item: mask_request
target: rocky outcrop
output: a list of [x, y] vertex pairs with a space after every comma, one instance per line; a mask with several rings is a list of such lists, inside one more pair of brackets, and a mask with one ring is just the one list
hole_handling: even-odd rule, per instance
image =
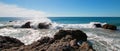
[[61, 30], [54, 35], [54, 39], [57, 39], [55, 40], [60, 39], [66, 36], [66, 35], [70, 35], [72, 39], [80, 40], [85, 41], [87, 41], [87, 35], [83, 32], [79, 30]]
[[117, 30], [117, 27], [114, 25], [106, 24], [102, 26], [102, 28], [107, 29], [113, 30]]
[[31, 22], [29, 22], [25, 23], [25, 24], [20, 27], [22, 28], [31, 28], [30, 23]]
[[[5, 49], [2, 51], [94, 51], [94, 48], [93, 50], [92, 45], [90, 45], [87, 41], [87, 35], [83, 32], [79, 30], [61, 30], [55, 34], [53, 38], [48, 37], [44, 37], [37, 41], [38, 42], [33, 42], [32, 44], [24, 46], [18, 47], [14, 47], [9, 49]], [[83, 43], [80, 43], [81, 42]]]
[[38, 26], [39, 29], [48, 29], [51, 24], [41, 23], [39, 23]]
[[108, 24], [104, 24], [103, 26], [100, 24], [95, 24], [93, 25], [97, 28], [101, 28], [113, 30], [117, 30], [117, 26]]
[[[51, 23], [46, 24], [48, 23], [39, 23], [37, 27], [40, 29], [49, 29], [49, 28], [51, 25]], [[30, 26], [31, 22], [27, 22], [20, 27], [22, 28], [33, 28]]]
[[23, 45], [25, 44], [15, 38], [13, 38], [6, 36], [0, 36], [0, 50], [5, 49], [7, 49], [13, 47], [18, 47]]
[[103, 26], [100, 24], [95, 24], [94, 23], [95, 27], [100, 28]]

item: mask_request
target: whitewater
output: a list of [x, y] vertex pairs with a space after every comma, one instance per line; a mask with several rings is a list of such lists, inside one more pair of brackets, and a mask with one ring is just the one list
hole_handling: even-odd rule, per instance
[[[34, 42], [35, 41], [39, 40], [41, 37], [50, 36], [48, 37], [53, 37], [54, 34], [60, 30], [58, 29], [77, 29], [81, 30], [86, 33], [88, 37], [88, 41], [92, 42], [93, 46], [93, 48], [97, 51], [120, 51], [120, 39], [119, 41], [120, 37], [120, 31], [119, 29], [115, 31], [105, 29], [99, 28], [97, 28], [93, 25], [97, 23], [98, 23], [102, 25], [106, 24], [107, 23], [95, 22], [91, 22], [87, 24], [64, 24], [53, 22], [49, 19], [47, 18], [34, 18], [36, 19], [22, 20], [18, 20], [10, 22], [8, 22], [0, 23], [0, 35], [4, 36], [8, 36], [13, 37], [18, 39], [22, 42], [26, 44], [24, 45], [28, 45]], [[39, 23], [44, 23], [48, 24], [46, 23], [51, 23], [52, 25], [51, 24], [50, 29], [38, 29], [37, 27]], [[27, 21], [31, 22], [31, 24], [32, 28], [24, 29], [26, 28], [20, 28], [21, 26], [27, 22], [29, 22]]]

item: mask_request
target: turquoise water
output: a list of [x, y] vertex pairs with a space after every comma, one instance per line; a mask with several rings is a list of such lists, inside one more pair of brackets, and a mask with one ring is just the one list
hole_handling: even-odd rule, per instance
[[[96, 22], [100, 22], [104, 23], [104, 22], [118, 26], [120, 26], [120, 17], [47, 17], [54, 22], [68, 24], [80, 24], [85, 23]], [[29, 18], [24, 18], [10, 17], [0, 17], [0, 22], [4, 22], [11, 21], [20, 20], [31, 19]]]
[[97, 22], [107, 23], [112, 24], [118, 26], [120, 26], [120, 17], [49, 17], [49, 19], [50, 19], [54, 22], [68, 24], [80, 24], [84, 23]]
[[[64, 24], [81, 24], [93, 22], [98, 22], [111, 24], [115, 25], [119, 27], [120, 27], [120, 17], [47, 17], [53, 22]], [[19, 17], [0, 17], [0, 22], [6, 22], [18, 20], [27, 20], [32, 18], [25, 18], [21, 17], [23, 18]]]

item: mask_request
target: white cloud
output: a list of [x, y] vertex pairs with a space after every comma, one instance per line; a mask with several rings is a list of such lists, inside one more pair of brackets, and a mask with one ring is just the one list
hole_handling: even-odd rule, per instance
[[24, 8], [19, 7], [16, 5], [10, 5], [2, 3], [0, 3], [0, 17], [45, 17], [45, 13], [40, 11], [32, 10], [31, 10]]

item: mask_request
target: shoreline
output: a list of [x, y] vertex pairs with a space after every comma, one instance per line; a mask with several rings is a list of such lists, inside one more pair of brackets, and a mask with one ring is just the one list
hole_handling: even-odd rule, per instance
[[[13, 49], [14, 47], [13, 45], [13, 48], [10, 48], [9, 45], [11, 44], [6, 45], [8, 46], [7, 50], [5, 45], [3, 48], [3, 51], [4, 51], [8, 50], [6, 51], [13, 50], [11, 51], [16, 50], [24, 50], [22, 51], [29, 50], [33, 50], [31, 51], [38, 50], [43, 50], [47, 51], [45, 50], [49, 51], [57, 49], [64, 51], [62, 50], [76, 50], [74, 51], [79, 50], [88, 50], [83, 48], [87, 48], [88, 46], [89, 50], [95, 51], [94, 50], [91, 45], [87, 42], [87, 35], [83, 32], [79, 30], [59, 30], [59, 31], [55, 33], [56, 34], [52, 36], [55, 36], [53, 38], [47, 37], [45, 36], [36, 41], [35, 41], [31, 44], [28, 45], [15, 47], [15, 49]], [[81, 43], [83, 45], [77, 44], [80, 40], [81, 42], [83, 41], [85, 42]], [[60, 45], [62, 42], [63, 45], [62, 46]], [[70, 42], [70, 46], [66, 44], [69, 44]], [[80, 45], [80, 48], [78, 48], [79, 46], [77, 45]], [[35, 48], [30, 48], [33, 46]], [[10, 37], [11, 41], [10, 39], [11, 43], [12, 43], [11, 39], [12, 40]], [[1, 40], [4, 41], [5, 41], [5, 39]], [[57, 48], [60, 47], [61, 47], [61, 49]], [[39, 48], [39, 49], [36, 48], [40, 47]], [[78, 49], [76, 49], [77, 46]], [[73, 39], [68, 39], [71, 38]], [[35, 44], [38, 43], [40, 44]], [[45, 48], [48, 47], [50, 48]], [[68, 49], [63, 49], [66, 48]], [[70, 38], [69, 36], [70, 34]], [[9, 42], [8, 40], [7, 42]], [[75, 48], [74, 46], [75, 44]], [[76, 34], [73, 34], [74, 33]], [[4, 36], [3, 37], [4, 39]], [[64, 40], [65, 39], [67, 40]], [[13, 42], [14, 44], [14, 41]], [[67, 46], [69, 47], [66, 47]], [[87, 47], [84, 47], [85, 46]], [[22, 48], [24, 49], [21, 49]]]
[[[119, 35], [118, 35], [119, 33], [118, 33], [119, 31], [111, 31], [111, 30], [107, 30], [108, 29], [94, 28], [94, 29], [91, 29], [91, 28], [83, 28], [78, 30], [81, 30], [86, 33], [88, 37], [88, 40], [91, 41], [93, 43], [93, 48], [97, 49], [97, 50], [102, 50], [102, 47], [103, 45], [101, 45], [101, 43], [105, 43], [104, 45], [108, 45], [109, 44], [110, 46], [114, 46], [109, 44], [110, 42], [109, 41], [110, 39], [107, 40], [107, 41], [105, 40], [107, 37], [104, 37], [104, 36], [109, 36], [112, 37], [114, 35], [116, 37], [118, 36], [119, 37]], [[12, 35], [17, 36], [20, 35], [20, 34], [24, 36], [28, 36], [28, 37], [24, 38], [23, 40], [28, 39], [28, 37], [33, 37], [33, 36], [36, 36], [36, 38], [34, 38], [35, 39], [35, 41], [37, 41], [36, 38], [40, 39], [40, 38], [38, 38], [39, 37], [41, 36], [41, 37], [45, 37], [46, 36], [46, 34], [49, 34], [47, 35], [48, 36], [50, 37], [50, 36], [53, 37], [53, 36], [56, 32], [58, 32], [59, 29], [54, 29], [53, 31], [52, 29], [32, 29], [30, 28], [30, 29], [25, 29], [25, 28], [17, 28], [18, 29], [8, 28], [8, 30], [5, 28], [5, 31], [2, 32], [6, 32], [6, 33], [9, 32], [10, 34], [11, 34], [11, 37], [12, 37]], [[77, 30], [77, 29], [66, 29], [66, 30]], [[100, 32], [104, 32], [103, 34], [99, 35], [100, 34]], [[28, 43], [29, 44], [33, 43], [34, 41], [32, 40], [31, 43]], [[11, 33], [16, 32], [15, 34], [11, 34]], [[43, 32], [43, 34], [39, 33], [38, 32]], [[22, 31], [22, 33], [17, 33], [19, 32]], [[30, 41], [31, 39], [27, 40]], [[47, 33], [45, 33], [45, 30]], [[54, 33], [51, 33], [51, 31]], [[111, 35], [108, 34], [111, 33]], [[31, 35], [31, 36], [28, 36], [28, 35]], [[103, 51], [108, 49], [105, 49]], [[16, 32], [17, 30], [18, 32]], [[32, 33], [30, 33], [31, 31]], [[9, 34], [8, 36], [10, 36]], [[99, 40], [98, 42], [97, 40]], [[105, 48], [106, 46], [104, 46]], [[39, 36], [37, 37], [37, 36]], [[14, 38], [16, 38], [14, 37]], [[104, 41], [102, 42], [102, 41]], [[112, 42], [111, 43], [112, 44]], [[106, 43], [108, 43], [106, 44]], [[1, 29], [0, 29], [1, 30]], [[13, 30], [14, 30], [14, 31]], [[0, 31], [1, 32], [1, 31]], [[10, 31], [10, 32], [9, 31]], [[13, 32], [12, 32], [13, 31]], [[37, 31], [38, 31], [38, 32]], [[11, 33], [10, 33], [11, 32]], [[105, 34], [104, 33], [105, 33]], [[107, 33], [107, 34], [106, 34]], [[42, 35], [42, 36], [41, 36]], [[114, 37], [113, 37], [114, 38]], [[104, 39], [105, 38], [105, 39]], [[119, 38], [118, 38], [119, 39]], [[117, 40], [117, 39], [116, 40]], [[111, 48], [111, 47], [110, 47]]]
[[[120, 48], [119, 41], [120, 43], [120, 33], [118, 29], [119, 28], [114, 25], [109, 24], [107, 23], [95, 22], [91, 22], [87, 24], [62, 24], [56, 23], [49, 21], [51, 22], [43, 22], [36, 20], [30, 20], [32, 21], [24, 20], [26, 21], [21, 22], [23, 21], [11, 21], [4, 25], [4, 23], [2, 28], [0, 28], [0, 35], [5, 36], [7, 36], [15, 38], [19, 40], [26, 45], [24, 45], [24, 46], [28, 46], [29, 45], [34, 44], [34, 42], [38, 42], [39, 44], [38, 39], [39, 41], [42, 37], [46, 37], [46, 35], [48, 39], [50, 38], [50, 39], [54, 37], [54, 36], [58, 31], [62, 29], [65, 30], [80, 30], [84, 32], [88, 37], [86, 42], [89, 43], [87, 42], [92, 42], [93, 46], [92, 45], [93, 49], [94, 49], [98, 51], [102, 51], [119, 50]], [[63, 40], [62, 39], [64, 39], [63, 37], [61, 40], [58, 40], [57, 42], [59, 44], [60, 42], [58, 42], [59, 41]], [[69, 44], [68, 42], [70, 41], [64, 41]], [[78, 43], [80, 46], [81, 40], [80, 42], [78, 41], [80, 43]], [[28, 48], [30, 47], [25, 47]], [[62, 37], [64, 36], [60, 36]], [[48, 40], [46, 40], [48, 41], [50, 40]], [[23, 46], [22, 47], [24, 48]]]

